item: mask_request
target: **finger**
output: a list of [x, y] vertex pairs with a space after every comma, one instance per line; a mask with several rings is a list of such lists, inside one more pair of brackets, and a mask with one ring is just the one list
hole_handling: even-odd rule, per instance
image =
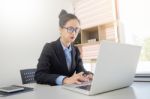
[[78, 74], [74, 73], [73, 76], [74, 77], [76, 77], [77, 78], [82, 76], [83, 74], [83, 72], [79, 72], [81, 73], [76, 73]]
[[76, 84], [82, 84], [80, 81], [76, 80], [75, 83]]
[[85, 73], [83, 72], [78, 73], [77, 75], [81, 76]]
[[86, 77], [82, 77], [84, 76], [80, 77], [79, 76], [78, 80], [84, 82], [86, 82], [90, 80]]
[[88, 79], [91, 80], [93, 79], [93, 75], [87, 75]]

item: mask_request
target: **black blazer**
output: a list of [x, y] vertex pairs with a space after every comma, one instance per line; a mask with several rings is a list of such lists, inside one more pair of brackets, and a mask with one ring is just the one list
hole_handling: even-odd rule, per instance
[[80, 56], [80, 53], [77, 47], [76, 47], [72, 44], [71, 43], [72, 50], [71, 55], [72, 53], [72, 62], [71, 69], [69, 72], [68, 69], [64, 52], [63, 48], [61, 44], [60, 39], [59, 39], [55, 41], [50, 43], [46, 43], [44, 47], [42, 52], [38, 61], [39, 61], [37, 66], [37, 70], [35, 74], [35, 79], [37, 83], [42, 84], [56, 85], [56, 78], [61, 75], [68, 76], [68, 77], [72, 76], [75, 71], [78, 73], [82, 71], [87, 73], [88, 72], [84, 69], [82, 60]]

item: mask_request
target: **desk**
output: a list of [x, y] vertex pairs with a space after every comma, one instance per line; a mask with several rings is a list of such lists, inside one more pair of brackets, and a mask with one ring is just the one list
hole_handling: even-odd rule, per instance
[[54, 86], [44, 85], [34, 84], [28, 85], [26, 86], [30, 86], [34, 87], [34, 91], [18, 94], [6, 97], [0, 97], [0, 99], [149, 99], [150, 97], [150, 82], [134, 82], [131, 87], [125, 88], [118, 90], [113, 91], [106, 93], [101, 94], [93, 96], [88, 96], [78, 93], [73, 92], [65, 89], [62, 89], [61, 86]]

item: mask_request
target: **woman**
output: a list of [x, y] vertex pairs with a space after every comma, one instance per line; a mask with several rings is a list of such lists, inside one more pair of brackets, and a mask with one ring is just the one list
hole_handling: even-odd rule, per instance
[[[35, 74], [35, 80], [38, 82], [36, 83], [53, 85], [72, 84], [81, 84], [82, 82], [89, 81], [89, 79], [92, 79], [92, 75], [91, 73], [86, 71], [83, 66], [82, 60], [80, 57], [80, 53], [77, 47], [76, 47], [72, 44], [76, 38], [80, 30], [80, 22], [78, 18], [75, 15], [68, 13], [64, 10], [63, 9], [60, 13], [59, 18], [59, 22], [60, 38], [53, 42], [49, 43], [47, 43], [44, 47], [40, 57], [39, 60], [37, 67], [37, 70]], [[86, 74], [86, 76], [83, 76], [83, 74]]]

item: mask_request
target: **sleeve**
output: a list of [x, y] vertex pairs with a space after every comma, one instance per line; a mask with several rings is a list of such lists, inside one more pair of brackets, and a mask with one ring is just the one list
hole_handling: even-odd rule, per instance
[[58, 85], [62, 85], [63, 83], [63, 81], [66, 76], [59, 76], [56, 80], [56, 84]]
[[37, 83], [42, 84], [56, 85], [56, 78], [57, 78], [61, 75], [57, 74], [53, 74], [49, 73], [51, 66], [51, 54], [50, 50], [53, 50], [50, 48], [50, 44], [47, 43], [44, 47], [41, 54], [39, 59], [38, 62], [37, 66], [37, 70], [35, 74], [35, 79]]

